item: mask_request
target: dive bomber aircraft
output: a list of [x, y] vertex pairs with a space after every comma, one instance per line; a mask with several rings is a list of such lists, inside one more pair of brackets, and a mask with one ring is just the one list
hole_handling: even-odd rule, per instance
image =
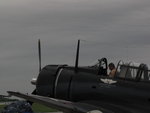
[[[37, 78], [32, 80], [31, 83], [35, 85], [36, 89], [30, 94], [25, 94], [18, 92], [8, 91], [9, 94], [25, 99], [32, 102], [36, 102], [62, 111], [66, 113], [150, 113], [150, 71], [147, 65], [142, 63], [140, 64], [136, 64], [131, 62], [129, 63], [124, 63], [123, 61], [119, 61], [116, 68], [117, 70], [114, 78], [110, 78], [107, 73], [107, 58], [102, 58], [98, 60], [98, 63], [92, 66], [84, 66], [82, 67], [78, 66], [79, 52], [80, 40], [78, 40], [77, 51], [76, 57], [75, 66], [69, 66], [65, 64], [63, 65], [47, 65], [42, 70], [40, 65], [39, 70], [40, 72]], [[40, 41], [39, 42], [39, 60], [41, 63], [41, 58]]]

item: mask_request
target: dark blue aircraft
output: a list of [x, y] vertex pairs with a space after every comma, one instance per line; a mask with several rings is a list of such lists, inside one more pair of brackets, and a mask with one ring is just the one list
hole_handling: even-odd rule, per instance
[[[116, 72], [113, 78], [108, 76], [108, 72], [107, 59], [105, 58], [99, 59], [97, 64], [92, 66], [87, 66], [79, 67], [78, 65], [79, 53], [79, 49], [80, 41], [78, 41], [76, 61], [75, 66], [61, 65], [46, 65], [43, 69], [39, 68], [40, 72], [37, 78], [32, 80], [32, 82], [36, 87], [32, 94], [23, 94], [19, 92], [8, 91], [9, 94], [26, 99], [28, 101], [40, 103], [45, 105], [65, 112], [66, 113], [150, 113], [150, 76], [148, 66], [145, 64], [126, 63], [119, 61], [119, 62], [116, 68]], [[40, 53], [41, 53], [39, 48], [39, 56], [41, 56]]]

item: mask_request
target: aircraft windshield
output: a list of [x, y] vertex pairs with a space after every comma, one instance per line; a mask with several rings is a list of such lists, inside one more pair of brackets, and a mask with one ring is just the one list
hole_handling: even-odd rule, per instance
[[98, 67], [99, 65], [99, 61], [97, 60], [93, 61], [95, 62], [89, 63], [92, 64], [88, 66], [90, 67]]
[[97, 59], [99, 60], [95, 61], [95, 63], [93, 63], [94, 65], [88, 67], [96, 68], [99, 68], [100, 66], [106, 69], [107, 69], [107, 59], [105, 58], [100, 58], [102, 59]]

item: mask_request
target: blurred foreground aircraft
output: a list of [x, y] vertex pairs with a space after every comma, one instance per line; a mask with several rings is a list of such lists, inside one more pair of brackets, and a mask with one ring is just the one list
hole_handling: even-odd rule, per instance
[[[32, 94], [23, 94], [19, 92], [8, 91], [9, 94], [26, 99], [28, 101], [40, 103], [45, 105], [65, 112], [66, 113], [150, 113], [150, 76], [148, 66], [145, 64], [137, 64], [130, 62], [131, 63], [126, 63], [119, 61], [116, 74], [114, 78], [110, 78], [107, 74], [107, 59], [105, 58], [99, 59], [97, 64], [92, 66], [88, 66], [80, 67], [78, 65], [79, 53], [80, 39], [78, 42], [76, 59], [75, 66], [61, 65], [47, 65], [42, 70], [40, 65], [39, 68], [40, 72], [37, 79], [33, 79], [31, 83], [35, 85], [36, 87]], [[41, 63], [41, 58], [40, 41], [39, 44], [39, 60]]]

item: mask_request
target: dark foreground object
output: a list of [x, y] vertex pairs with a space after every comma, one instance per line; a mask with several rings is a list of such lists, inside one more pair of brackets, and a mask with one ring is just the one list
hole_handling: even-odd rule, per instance
[[1, 113], [33, 113], [32, 109], [30, 104], [25, 101], [17, 101], [13, 103], [12, 103], [4, 108], [4, 111], [3, 109]]

